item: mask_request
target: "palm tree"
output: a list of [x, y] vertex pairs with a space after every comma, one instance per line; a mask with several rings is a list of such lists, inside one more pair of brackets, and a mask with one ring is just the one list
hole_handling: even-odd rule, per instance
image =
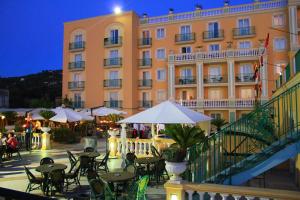
[[211, 122], [212, 126], [213, 124], [217, 129], [217, 131], [220, 131], [222, 126], [226, 125], [228, 123], [223, 119], [218, 117], [218, 118], [213, 119]]
[[42, 110], [38, 113], [45, 119], [45, 126], [48, 126], [49, 124], [49, 119], [53, 117], [54, 115], [55, 117], [55, 113], [53, 111], [47, 110]]

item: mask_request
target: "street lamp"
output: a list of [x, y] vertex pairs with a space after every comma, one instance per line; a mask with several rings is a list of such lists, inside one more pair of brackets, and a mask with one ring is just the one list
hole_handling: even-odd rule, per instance
[[117, 16], [118, 15], [122, 13], [122, 11], [121, 7], [117, 6], [114, 8], [114, 12]]

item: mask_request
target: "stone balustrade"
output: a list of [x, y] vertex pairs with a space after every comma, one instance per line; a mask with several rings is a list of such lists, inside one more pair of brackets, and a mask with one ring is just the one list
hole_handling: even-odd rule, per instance
[[[41, 143], [42, 138], [42, 134], [40, 133], [32, 133], [31, 143], [32, 149], [41, 149], [42, 141]], [[23, 147], [25, 147], [26, 143], [25, 145], [25, 132], [20, 132], [22, 133], [15, 133], [19, 142], [21, 142]]]
[[232, 107], [241, 108], [250, 108], [254, 107], [255, 103], [255, 99], [233, 99], [235, 100], [224, 99], [214, 100], [210, 99], [206, 99], [202, 100], [177, 100], [176, 102], [182, 105], [183, 106], [191, 108], [228, 108]]

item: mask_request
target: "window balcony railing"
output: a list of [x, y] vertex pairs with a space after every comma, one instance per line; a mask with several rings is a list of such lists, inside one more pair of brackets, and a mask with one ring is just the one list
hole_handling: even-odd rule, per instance
[[108, 101], [104, 101], [104, 105], [105, 107], [114, 108], [122, 108], [122, 101], [118, 100], [112, 100]]
[[203, 40], [206, 41], [216, 40], [220, 40], [224, 39], [224, 30], [222, 29], [218, 30], [210, 31], [204, 31], [203, 34]]
[[77, 61], [73, 62], [69, 62], [69, 70], [83, 70], [85, 67], [85, 61]]
[[112, 58], [104, 59], [104, 66], [107, 67], [118, 67], [122, 66], [122, 58], [120, 57], [116, 57], [118, 58]]
[[183, 85], [196, 84], [196, 77], [194, 76], [179, 76], [181, 77], [176, 77], [176, 85]]
[[228, 77], [227, 79], [227, 75], [208, 75], [204, 76], [204, 80], [203, 78], [204, 83], [208, 84], [215, 83], [227, 83]]
[[78, 41], [80, 42], [75, 42], [69, 43], [69, 50], [72, 51], [76, 51], [83, 50], [85, 47], [85, 42], [83, 41]]
[[235, 38], [250, 37], [255, 36], [256, 32], [255, 28], [254, 26], [250, 26], [248, 27], [234, 28], [233, 31], [233, 38]]
[[175, 36], [175, 43], [184, 43], [191, 42], [195, 42], [196, 38], [195, 40], [196, 37], [194, 36], [197, 35], [193, 32], [193, 33], [177, 34]]
[[122, 44], [122, 37], [107, 37], [109, 38], [104, 38], [104, 47], [112, 47], [121, 46]]
[[140, 108], [151, 108], [152, 106], [152, 101], [148, 100], [143, 100], [141, 101], [140, 102]]
[[122, 87], [122, 79], [106, 79], [108, 80], [104, 80], [104, 87], [107, 88], [118, 88]]
[[85, 85], [85, 81], [71, 81], [73, 82], [68, 82], [68, 88], [72, 90], [80, 89], [84, 89]]
[[242, 74], [237, 74], [236, 78], [236, 82], [255, 82], [254, 75], [254, 73], [240, 73]]
[[143, 80], [139, 80], [139, 87], [152, 87], [152, 79], [141, 79]]
[[138, 42], [139, 43], [139, 47], [150, 46], [152, 45], [152, 38], [148, 37], [150, 38], [140, 38]]
[[139, 65], [139, 66], [144, 68], [145, 67], [151, 67], [152, 65], [152, 58], [141, 58], [143, 59], [138, 59]]
[[76, 108], [84, 108], [85, 102], [83, 101], [74, 101], [73, 103], [73, 107]]

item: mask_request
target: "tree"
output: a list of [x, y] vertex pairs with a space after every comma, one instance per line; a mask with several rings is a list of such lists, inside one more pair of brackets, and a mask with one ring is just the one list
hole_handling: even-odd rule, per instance
[[226, 125], [227, 123], [224, 119], [220, 118], [216, 118], [212, 120], [211, 123], [213, 125], [217, 128], [217, 131], [220, 131], [222, 126]]
[[49, 119], [56, 115], [53, 111], [47, 110], [42, 110], [38, 113], [45, 119], [45, 126], [48, 126], [49, 124]]
[[63, 100], [63, 104], [67, 107], [73, 107], [73, 103], [71, 99], [70, 100], [66, 94], [65, 97]]
[[17, 114], [18, 116], [17, 112], [11, 111], [6, 111], [1, 113], [3, 114], [1, 115], [5, 116], [5, 119], [8, 125], [13, 125], [17, 118]]

